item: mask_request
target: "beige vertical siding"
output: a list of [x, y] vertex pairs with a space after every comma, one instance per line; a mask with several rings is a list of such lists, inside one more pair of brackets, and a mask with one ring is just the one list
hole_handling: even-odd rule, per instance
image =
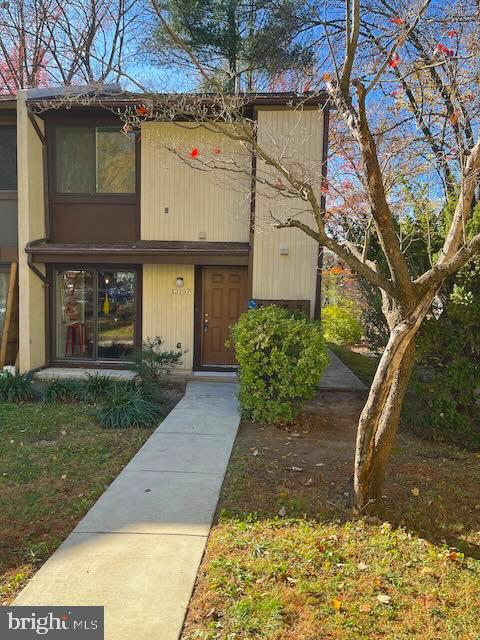
[[[279, 196], [273, 188], [261, 184], [262, 180], [275, 181], [277, 176], [260, 160], [257, 165], [256, 222], [253, 267], [253, 297], [261, 299], [310, 299], [312, 314], [314, 306], [318, 251], [318, 244], [304, 233], [296, 229], [274, 229], [275, 219], [282, 221], [293, 215], [315, 227], [315, 223], [307, 205], [299, 199]], [[297, 111], [289, 109], [266, 109], [258, 110], [258, 140], [260, 145], [268, 149], [287, 164], [292, 170], [304, 175], [308, 174], [313, 182], [320, 187], [324, 120], [323, 112], [316, 109]], [[288, 255], [281, 255], [281, 247], [288, 248]]]
[[[193, 361], [194, 313], [194, 265], [148, 265], [143, 266], [143, 311], [142, 328], [143, 338], [159, 336], [165, 340], [165, 350], [176, 349], [176, 343], [182, 343], [182, 349], [188, 349], [188, 353], [184, 355], [182, 368], [192, 369]], [[177, 275], [183, 277], [184, 281], [183, 293], [174, 293]]]
[[[44, 285], [28, 266], [24, 249], [27, 242], [45, 237], [42, 145], [29, 119], [25, 102], [26, 91], [18, 91], [17, 110], [17, 151], [18, 173], [18, 222], [19, 256], [19, 367], [22, 372], [45, 365], [45, 308]], [[37, 118], [38, 126], [43, 130], [43, 122]], [[44, 265], [36, 265], [40, 270], [44, 271]]]
[[[226, 136], [208, 131], [203, 126], [171, 123], [150, 123], [142, 126], [141, 234], [143, 240], [174, 240], [199, 241], [203, 233], [206, 241], [248, 241], [249, 233], [250, 182], [251, 161], [250, 156], [240, 144], [231, 142]], [[211, 170], [212, 162], [224, 164], [225, 169], [234, 168], [235, 172], [218, 169]], [[198, 159], [190, 160], [189, 153], [195, 146], [199, 151]]]

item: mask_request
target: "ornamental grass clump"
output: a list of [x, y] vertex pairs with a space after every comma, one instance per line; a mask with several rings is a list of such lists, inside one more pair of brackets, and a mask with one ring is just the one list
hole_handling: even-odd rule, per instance
[[93, 404], [97, 404], [106, 398], [113, 388], [114, 382], [111, 377], [97, 373], [91, 374], [87, 373], [86, 377], [82, 381], [81, 388], [82, 398], [86, 403]]
[[232, 328], [232, 334], [236, 357], [240, 367], [240, 383], [239, 400], [244, 418], [257, 422], [287, 422], [292, 420], [301, 408], [303, 403], [314, 396], [323, 372], [328, 363], [321, 329], [319, 323], [293, 314], [289, 311], [275, 306], [267, 306], [245, 312]]
[[0, 402], [9, 403], [16, 403], [26, 401], [32, 399], [32, 378], [31, 374], [13, 374], [8, 371], [0, 372]]
[[97, 412], [97, 417], [100, 423], [103, 427], [114, 428], [120, 428], [133, 427], [146, 428], [155, 426], [163, 415], [160, 406], [151, 401], [149, 397], [145, 395], [142, 387], [136, 387], [134, 383], [119, 382], [114, 384], [111, 390], [102, 402]]
[[43, 397], [45, 402], [51, 403], [60, 402], [74, 402], [80, 400], [81, 396], [81, 389], [79, 383], [73, 380], [65, 379], [55, 378], [49, 381], [45, 387]]

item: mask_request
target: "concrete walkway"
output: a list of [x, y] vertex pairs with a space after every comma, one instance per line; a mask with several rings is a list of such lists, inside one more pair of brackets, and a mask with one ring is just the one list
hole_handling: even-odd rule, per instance
[[363, 382], [329, 349], [327, 350], [330, 361], [322, 376], [319, 387], [320, 390], [333, 390], [337, 391], [358, 390], [366, 390], [367, 388]]
[[105, 605], [105, 640], [178, 640], [200, 562], [203, 554], [240, 418], [235, 397], [237, 384], [189, 383], [186, 394], [60, 547], [38, 572], [16, 599], [17, 605]]

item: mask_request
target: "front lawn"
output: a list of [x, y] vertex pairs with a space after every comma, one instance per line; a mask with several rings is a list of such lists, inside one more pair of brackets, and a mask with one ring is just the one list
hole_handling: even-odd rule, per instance
[[385, 496], [377, 516], [353, 518], [349, 509], [356, 421], [364, 400], [361, 393], [324, 392], [289, 428], [242, 423], [222, 493], [217, 522], [211, 535], [185, 625], [182, 640], [375, 640], [379, 639], [470, 640], [479, 639], [480, 581], [480, 461], [477, 455], [448, 446], [424, 441], [406, 433], [399, 434], [388, 470]]
[[93, 408], [82, 404], [61, 404], [25, 403], [20, 405], [0, 404], [0, 548], [0, 602], [8, 603], [69, 533], [150, 435], [153, 429], [102, 429], [93, 415]]

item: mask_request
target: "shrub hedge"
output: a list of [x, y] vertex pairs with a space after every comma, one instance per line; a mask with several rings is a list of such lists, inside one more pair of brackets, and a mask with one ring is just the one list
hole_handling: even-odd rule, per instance
[[275, 306], [267, 306], [257, 309], [253, 309], [242, 315], [239, 320], [232, 328], [232, 334], [236, 355], [240, 368], [240, 384], [239, 399], [243, 415], [247, 419], [257, 422], [285, 422], [293, 419], [304, 401], [312, 397], [317, 389], [322, 373], [328, 362], [320, 324]]

